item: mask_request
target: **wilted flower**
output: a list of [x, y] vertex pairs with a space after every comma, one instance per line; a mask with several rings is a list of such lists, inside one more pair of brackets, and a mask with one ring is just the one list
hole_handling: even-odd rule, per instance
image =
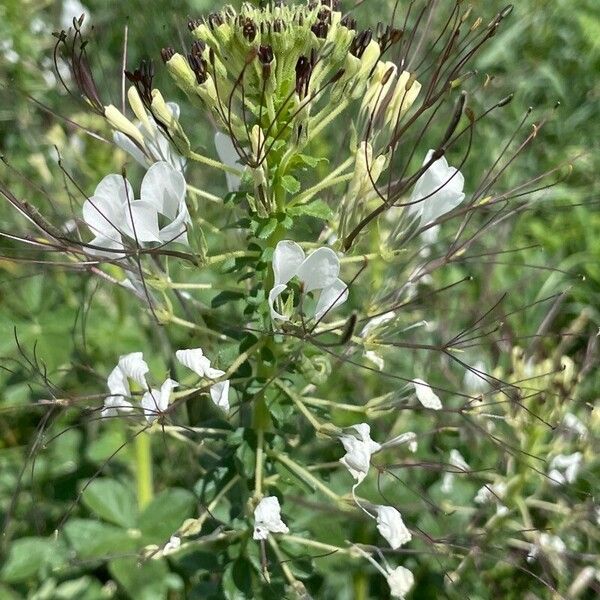
[[181, 544], [181, 538], [175, 535], [172, 535], [167, 543], [163, 549], [163, 554], [168, 554], [173, 552], [180, 548]]
[[431, 386], [421, 379], [415, 378], [412, 382], [414, 386], [417, 398], [424, 407], [434, 410], [442, 410], [442, 404], [438, 396], [432, 390]]
[[149, 423], [153, 422], [157, 417], [167, 409], [172, 391], [179, 383], [169, 378], [161, 385], [160, 390], [152, 389], [143, 394], [141, 405], [144, 411], [144, 415]]
[[377, 527], [380, 533], [388, 542], [394, 550], [407, 543], [413, 538], [410, 532], [406, 527], [399, 511], [393, 507], [387, 506], [377, 506]]
[[392, 597], [403, 600], [414, 585], [414, 576], [412, 572], [403, 566], [399, 566], [394, 569], [387, 570], [387, 582], [390, 588], [390, 593]]
[[301, 247], [293, 241], [286, 240], [278, 243], [273, 254], [274, 285], [269, 294], [269, 303], [272, 318], [287, 321], [288, 317], [277, 312], [273, 306], [278, 297], [286, 290], [288, 282], [296, 276], [303, 284], [302, 292], [307, 293], [313, 291], [320, 290], [320, 294], [315, 311], [315, 319], [319, 320], [325, 313], [345, 302], [348, 296], [348, 289], [345, 283], [338, 278], [340, 267], [340, 261], [334, 251], [329, 248], [323, 247], [316, 250], [307, 257]]
[[269, 533], [288, 533], [289, 529], [281, 519], [280, 511], [281, 511], [279, 502], [277, 496], [270, 496], [262, 499], [255, 508], [254, 515], [255, 523], [253, 537], [256, 540], [264, 540], [268, 538]]
[[[421, 227], [434, 222], [440, 217], [456, 208], [465, 199], [464, 189], [464, 177], [456, 168], [448, 166], [447, 159], [443, 156], [431, 164], [418, 180], [413, 189], [410, 202], [409, 213], [420, 219]], [[424, 161], [423, 165], [428, 164], [434, 154], [435, 150], [429, 150]]]
[[351, 434], [343, 435], [339, 438], [343, 445], [346, 451], [346, 455], [339, 460], [346, 467], [357, 482], [357, 484], [362, 482], [369, 471], [371, 455], [377, 452], [381, 449], [381, 445], [371, 439], [370, 434], [370, 426], [364, 422], [350, 427], [359, 435]]

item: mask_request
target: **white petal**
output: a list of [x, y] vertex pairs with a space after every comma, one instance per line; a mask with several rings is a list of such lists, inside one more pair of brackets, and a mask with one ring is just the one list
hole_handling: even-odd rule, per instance
[[145, 376], [150, 369], [144, 360], [142, 352], [135, 352], [123, 355], [119, 358], [118, 366], [124, 373], [127, 377], [133, 380], [146, 390], [147, 387]]
[[304, 260], [297, 270], [296, 274], [300, 280], [304, 283], [304, 291], [307, 292], [317, 289], [323, 289], [332, 286], [336, 281], [338, 277], [340, 268], [340, 263], [339, 259], [333, 250], [327, 247], [323, 247], [316, 250]]
[[440, 399], [432, 390], [431, 386], [421, 379], [414, 379], [413, 382], [417, 398], [424, 407], [434, 410], [440, 410], [443, 408]]
[[274, 283], [275, 287], [287, 284], [297, 273], [305, 258], [305, 253], [299, 245], [292, 241], [285, 240], [279, 242], [276, 247], [273, 254], [272, 263], [274, 274]]
[[412, 539], [412, 535], [403, 522], [400, 512], [393, 507], [387, 506], [377, 506], [377, 527], [380, 533], [388, 542], [394, 550], [407, 543]]
[[160, 390], [152, 389], [142, 395], [141, 406], [143, 409], [145, 417], [148, 422], [152, 422], [158, 417], [161, 410], [159, 407], [160, 403]]
[[224, 380], [226, 381], [219, 382], [215, 384], [210, 387], [210, 394], [211, 398], [215, 405], [222, 409], [226, 411], [230, 409], [229, 398], [229, 392], [230, 384], [229, 380]]
[[[114, 177], [123, 184], [123, 178], [116, 175], [109, 175], [102, 181], [96, 189], [96, 191], [100, 190], [102, 194], [95, 194], [84, 202], [82, 212], [84, 221], [95, 234], [112, 239], [120, 239], [119, 231], [122, 226], [123, 213], [123, 209], [126, 204], [126, 197], [124, 203], [118, 189], [112, 194], [108, 192], [109, 187], [115, 184]], [[111, 179], [102, 186], [103, 182], [108, 179]], [[131, 191], [130, 199], [133, 199], [133, 192]]]
[[[446, 158], [443, 156], [432, 164], [416, 183], [411, 196], [411, 206], [408, 212], [420, 216], [422, 225], [430, 223], [457, 207], [466, 198], [463, 192], [464, 184], [464, 176], [453, 167], [449, 167]], [[429, 161], [434, 151], [430, 149], [423, 164]]]
[[290, 319], [286, 316], [278, 313], [274, 307], [275, 300], [280, 296], [287, 287], [284, 283], [280, 285], [277, 285], [272, 288], [269, 293], [269, 305], [270, 309], [271, 317], [274, 321], [276, 319], [286, 321]]
[[324, 315], [328, 314], [347, 300], [349, 293], [347, 285], [339, 279], [336, 279], [332, 285], [325, 289], [323, 289], [318, 300], [315, 311], [315, 319], [320, 320]]
[[411, 571], [402, 566], [398, 566], [394, 570], [388, 571], [387, 580], [390, 590], [391, 596], [397, 598], [404, 599], [406, 595], [410, 591], [414, 584], [414, 577]]
[[148, 167], [148, 160], [142, 150], [127, 136], [121, 132], [118, 131], [113, 133], [113, 140], [117, 146], [118, 146], [132, 157], [137, 162], [144, 167]]
[[186, 223], [190, 222], [190, 217], [184, 201], [180, 207], [176, 218], [169, 224], [161, 229], [159, 233], [160, 240], [165, 243], [174, 242], [185, 244], [188, 244]]
[[170, 219], [175, 219], [186, 193], [186, 184], [185, 179], [181, 173], [168, 163], [163, 160], [152, 165], [148, 170], [141, 184], [141, 199], [149, 202], [154, 206], [156, 210]]
[[153, 242], [160, 241], [158, 226], [158, 214], [155, 207], [149, 201], [139, 200], [134, 200], [130, 205], [125, 208], [125, 220], [123, 224], [123, 231], [130, 237], [140, 242]]
[[[221, 162], [230, 167], [241, 169], [240, 157], [237, 152], [230, 136], [220, 132], [216, 132], [214, 140], [216, 149]], [[241, 177], [231, 173], [226, 173], [227, 187], [230, 192], [235, 192], [239, 190], [241, 179]]]
[[205, 356], [204, 356], [201, 348], [194, 349], [176, 350], [176, 357], [178, 361], [201, 377], [208, 377], [211, 373], [211, 361]]
[[[89, 242], [89, 246], [94, 246], [90, 247], [86, 246], [86, 252], [95, 256], [101, 256], [110, 259], [115, 259], [122, 258], [126, 255], [124, 253], [110, 251], [113, 250], [123, 250], [124, 248], [120, 235], [115, 235], [116, 239], [109, 238], [102, 236], [98, 236]], [[106, 250], [100, 250], [99, 248], [102, 248]]]
[[107, 383], [109, 390], [112, 395], [130, 396], [130, 391], [127, 376], [118, 364], [110, 373], [107, 379]]

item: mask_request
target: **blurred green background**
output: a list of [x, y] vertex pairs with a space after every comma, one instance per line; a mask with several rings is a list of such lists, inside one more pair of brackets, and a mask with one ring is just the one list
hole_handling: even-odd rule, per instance
[[[29, 252], [7, 238], [0, 240], [0, 452], [0, 519], [12, 515], [1, 542], [4, 566], [0, 571], [0, 598], [152, 598], [181, 597], [182, 581], [197, 568], [216, 569], [214, 556], [207, 553], [191, 557], [170, 571], [163, 561], [137, 567], [134, 559], [116, 557], [109, 569], [96, 556], [125, 554], [138, 546], [129, 534], [134, 520], [152, 521], [152, 513], [129, 519], [126, 514], [133, 502], [130, 491], [117, 482], [127, 471], [127, 451], [110, 465], [115, 484], [89, 493], [77, 507], [70, 506], [82, 483], [94, 475], [115, 448], [125, 440], [125, 432], [117, 427], [101, 432], [97, 422], [82, 419], [75, 409], [58, 417], [34, 403], [45, 395], [17, 349], [15, 331], [30, 360], [40, 359], [55, 385], [70, 392], [90, 393], [90, 380], [99, 388], [104, 382], [85, 367], [93, 363], [95, 372], [108, 372], [117, 355], [147, 343], [161, 343], [150, 328], [140, 328], [125, 294], [95, 288], [88, 280], [65, 269], [31, 265], [19, 261]], [[550, 119], [533, 150], [525, 154], [511, 176], [516, 181], [564, 163], [573, 165], [572, 176], [542, 193], [535, 206], [501, 233], [508, 248], [524, 248], [513, 261], [556, 268], [531, 278], [525, 269], [515, 281], [515, 262], [493, 266], [496, 286], [520, 289], [520, 305], [568, 289], [555, 330], [562, 331], [585, 312], [589, 331], [600, 324], [600, 178], [600, 3], [596, 0], [519, 0], [508, 23], [479, 57], [477, 68], [493, 78], [489, 84], [500, 97], [514, 91], [514, 102], [480, 129], [477, 148], [466, 169], [478, 174], [530, 105], [538, 118], [547, 113]], [[0, 182], [17, 196], [52, 214], [49, 196], [64, 210], [71, 202], [56, 158], [60, 154], [66, 169], [89, 194], [102, 174], [118, 171], [122, 156], [65, 121], [63, 117], [100, 130], [100, 123], [62, 90], [52, 70], [53, 32], [65, 26], [78, 9], [76, 3], [35, 0], [1, 0], [0, 5], [0, 154]], [[124, 27], [128, 26], [130, 69], [142, 58], [152, 58], [158, 65], [158, 86], [178, 94], [160, 69], [160, 48], [169, 45], [179, 48], [188, 41], [187, 19], [219, 8], [219, 4], [210, 0], [84, 1], [91, 16], [90, 49], [104, 96], [118, 104]], [[146, 543], [161, 539], [194, 510], [192, 490], [199, 491], [187, 454], [167, 448], [158, 458], [158, 474], [167, 482], [152, 511], [164, 516], [160, 531], [142, 528]], [[52, 564], [71, 560], [72, 549], [62, 548], [62, 557], [52, 544], [52, 533], [72, 508], [78, 517], [93, 514], [107, 521], [112, 529], [94, 530], [93, 520], [70, 521], [72, 546], [85, 549], [64, 579], [52, 577]], [[367, 0], [353, 11], [362, 23], [386, 21], [392, 2]], [[5, 232], [24, 232], [24, 222], [4, 203], [0, 205], [1, 230]], [[593, 370], [584, 381], [581, 404], [596, 402], [600, 378]], [[473, 598], [526, 598], [519, 591], [509, 592], [510, 586], [490, 595], [483, 589], [471, 588]], [[505, 4], [495, 1], [473, 0], [474, 10], [490, 16]], [[433, 577], [430, 589], [422, 588], [415, 598], [437, 598], [439, 581]], [[586, 355], [585, 341], [568, 348], [573, 356]], [[51, 428], [38, 438], [39, 424], [48, 417]], [[211, 175], [199, 172], [194, 185], [203, 186]], [[470, 302], [487, 293], [473, 285]], [[211, 597], [199, 587], [189, 598]], [[531, 598], [552, 597], [539, 588]], [[53, 440], [53, 435], [72, 425], [77, 425]], [[97, 539], [99, 547], [88, 549], [92, 539]], [[111, 497], [111, 506], [97, 507]], [[34, 470], [29, 455], [36, 455]]]

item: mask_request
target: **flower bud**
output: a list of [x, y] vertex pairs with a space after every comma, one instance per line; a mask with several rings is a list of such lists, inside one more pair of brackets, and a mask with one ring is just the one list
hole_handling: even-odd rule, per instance
[[138, 129], [113, 105], [110, 105], [104, 108], [104, 115], [112, 127], [116, 130], [128, 136], [138, 144], [143, 147], [144, 145], [144, 140], [142, 135]]

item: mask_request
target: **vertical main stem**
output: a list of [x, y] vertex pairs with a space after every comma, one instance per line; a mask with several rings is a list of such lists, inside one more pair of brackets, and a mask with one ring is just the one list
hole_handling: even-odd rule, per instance
[[136, 477], [138, 505], [140, 509], [145, 508], [153, 498], [153, 480], [152, 457], [151, 440], [150, 435], [144, 431], [135, 436], [135, 473]]

